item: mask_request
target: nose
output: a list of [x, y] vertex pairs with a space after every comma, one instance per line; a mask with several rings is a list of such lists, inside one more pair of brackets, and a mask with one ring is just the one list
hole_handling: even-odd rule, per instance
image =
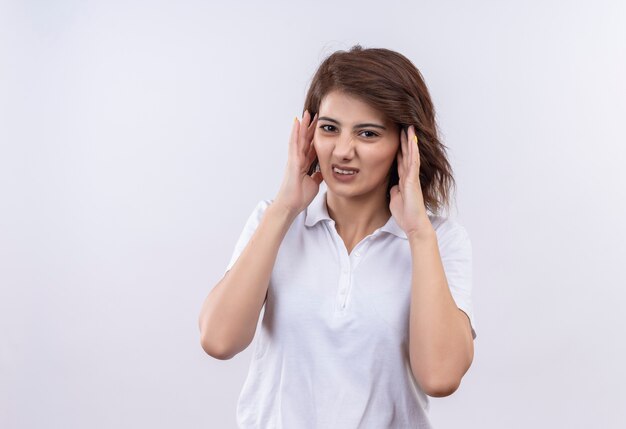
[[354, 154], [354, 143], [353, 145], [354, 138], [351, 134], [347, 136], [342, 136], [337, 139], [335, 144], [334, 153], [337, 158], [344, 159], [349, 159], [353, 158]]

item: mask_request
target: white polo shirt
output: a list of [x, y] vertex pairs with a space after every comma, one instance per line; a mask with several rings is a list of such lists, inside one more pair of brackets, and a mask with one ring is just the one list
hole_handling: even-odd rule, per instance
[[[414, 379], [409, 362], [408, 342], [411, 287], [411, 252], [406, 235], [391, 216], [387, 223], [362, 240], [349, 254], [327, 211], [325, 190], [322, 186], [315, 199], [294, 221], [281, 244], [271, 276], [261, 327], [254, 337], [256, 341], [250, 367], [237, 404], [237, 421], [240, 428], [323, 429], [380, 428], [431, 428], [428, 416], [429, 400]], [[476, 335], [471, 299], [472, 277], [472, 256], [470, 240], [464, 227], [449, 218], [428, 215], [437, 235], [440, 253], [451, 293], [458, 307], [469, 316], [473, 339]], [[265, 210], [273, 200], [264, 200], [259, 202], [248, 219], [238, 240], [226, 271], [234, 264], [260, 222]]]

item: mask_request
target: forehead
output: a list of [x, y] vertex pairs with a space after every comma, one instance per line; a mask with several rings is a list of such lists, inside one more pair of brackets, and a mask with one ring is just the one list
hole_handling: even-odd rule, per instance
[[331, 91], [320, 101], [319, 116], [330, 116], [336, 119], [343, 120], [349, 122], [355, 121], [370, 120], [380, 122], [385, 122], [385, 118], [383, 113], [375, 109], [358, 97], [339, 91]]

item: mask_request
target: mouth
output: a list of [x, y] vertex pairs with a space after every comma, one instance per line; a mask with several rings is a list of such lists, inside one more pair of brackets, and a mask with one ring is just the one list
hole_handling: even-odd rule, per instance
[[346, 170], [340, 169], [334, 166], [333, 166], [332, 170], [332, 174], [334, 179], [340, 182], [349, 182], [355, 180], [355, 179], [358, 174], [358, 170]]
[[359, 170], [355, 168], [351, 167], [334, 164], [331, 167], [333, 171], [339, 174], [349, 175], [358, 173]]

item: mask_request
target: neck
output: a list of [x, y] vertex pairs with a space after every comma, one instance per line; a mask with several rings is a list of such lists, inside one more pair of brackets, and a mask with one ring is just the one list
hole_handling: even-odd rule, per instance
[[362, 236], [368, 235], [376, 229], [386, 224], [391, 215], [385, 187], [377, 189], [371, 193], [354, 197], [345, 197], [334, 193], [328, 190], [326, 196], [326, 204], [329, 215], [335, 222], [338, 232], [343, 232], [351, 236], [357, 235]]

